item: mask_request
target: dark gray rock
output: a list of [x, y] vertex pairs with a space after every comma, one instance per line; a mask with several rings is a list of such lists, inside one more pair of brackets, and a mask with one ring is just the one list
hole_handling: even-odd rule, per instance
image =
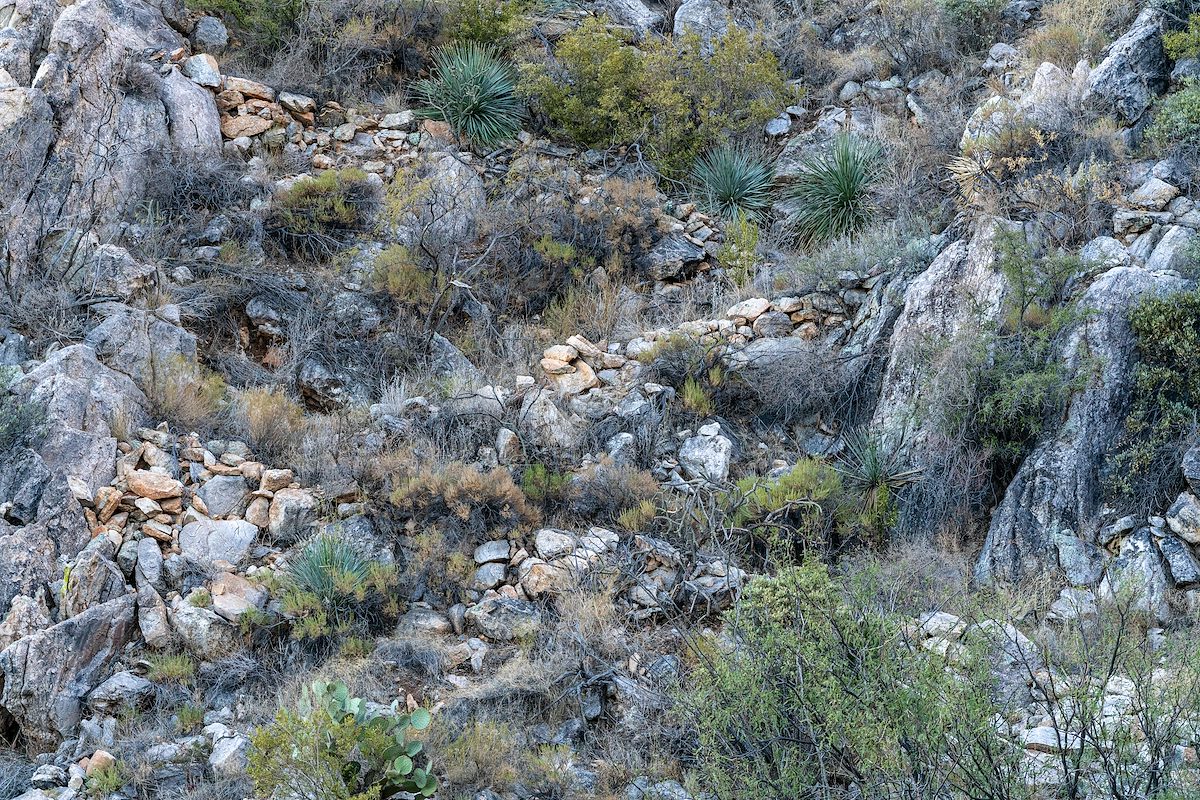
[[510, 641], [531, 636], [539, 630], [542, 624], [542, 615], [537, 606], [522, 600], [496, 597], [484, 601], [468, 609], [466, 615], [467, 630], [474, 634], [484, 636], [495, 641]]
[[154, 683], [131, 672], [123, 671], [114, 674], [90, 692], [87, 697], [87, 704], [93, 711], [113, 715], [126, 711], [146, 709], [155, 697], [156, 689]]
[[655, 280], [663, 280], [681, 277], [689, 267], [694, 266], [705, 259], [706, 253], [703, 247], [678, 234], [672, 234], [663, 238], [637, 260], [638, 266], [647, 271]]
[[228, 32], [223, 22], [218, 18], [211, 16], [203, 16], [197, 22], [191, 33], [191, 40], [193, 47], [197, 52], [218, 55], [228, 46]]
[[197, 493], [207, 507], [209, 516], [218, 517], [240, 516], [245, 510], [250, 496], [250, 489], [245, 479], [239, 476], [216, 476], [205, 482]]
[[1200, 563], [1189, 545], [1174, 535], [1167, 534], [1157, 543], [1168, 571], [1169, 576], [1175, 588], [1183, 590], [1193, 589], [1200, 585]]
[[1083, 100], [1107, 110], [1115, 110], [1124, 121], [1131, 123], [1138, 121], [1150, 107], [1157, 96], [1167, 89], [1169, 62], [1162, 45], [1164, 14], [1160, 9], [1148, 8], [1141, 12], [1130, 29], [1109, 47], [1103, 60], [1091, 73]]
[[0, 455], [0, 505], [12, 504], [6, 516], [0, 516], [0, 615], [6, 613], [13, 598], [18, 595], [32, 595], [39, 586], [61, 579], [63, 565], [88, 544], [90, 535], [82, 510], [61, 474], [52, 473], [36, 453], [26, 449]]

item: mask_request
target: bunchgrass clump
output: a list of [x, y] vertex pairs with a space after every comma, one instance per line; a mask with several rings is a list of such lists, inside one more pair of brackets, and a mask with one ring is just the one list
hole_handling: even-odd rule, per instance
[[692, 171], [693, 186], [706, 211], [728, 220], [743, 219], [760, 220], [771, 206], [771, 189], [774, 178], [774, 169], [762, 157], [747, 150], [729, 146], [725, 146], [709, 152], [698, 160]]
[[871, 198], [871, 190], [879, 178], [882, 155], [878, 146], [873, 143], [847, 135], [842, 135], [836, 138], [829, 152], [812, 156], [804, 162], [797, 181], [790, 189], [788, 197], [799, 206], [789, 220], [801, 241], [807, 244], [816, 244], [833, 239], [852, 236], [862, 230], [871, 219], [875, 208]]
[[195, 677], [196, 665], [191, 656], [185, 653], [158, 653], [146, 656], [145, 660], [148, 665], [147, 678], [156, 683], [174, 683], [187, 684]]
[[482, 147], [492, 147], [514, 136], [519, 130], [524, 111], [522, 102], [516, 93], [516, 75], [492, 48], [469, 41], [443, 47], [434, 55], [433, 77], [418, 82], [413, 88], [423, 104], [419, 112], [425, 118], [447, 122], [455, 133]]

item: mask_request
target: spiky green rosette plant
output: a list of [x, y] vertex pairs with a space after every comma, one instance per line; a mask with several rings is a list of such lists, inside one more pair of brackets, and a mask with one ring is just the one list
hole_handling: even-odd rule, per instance
[[870, 192], [879, 179], [883, 153], [875, 143], [847, 135], [839, 135], [828, 152], [809, 157], [802, 165], [798, 179], [789, 190], [788, 196], [798, 207], [789, 220], [802, 242], [811, 245], [856, 234], [868, 224], [875, 209]]
[[524, 110], [523, 102], [516, 94], [516, 80], [514, 71], [493, 49], [473, 42], [465, 42], [442, 47], [435, 54], [432, 76], [415, 84], [414, 89], [423, 106], [417, 111], [420, 117], [447, 122], [455, 133], [482, 147], [492, 147], [514, 136], [519, 130]]
[[761, 156], [736, 147], [724, 146], [707, 153], [698, 160], [692, 171], [692, 184], [706, 210], [727, 220], [744, 219], [759, 222], [771, 205], [771, 188], [774, 178], [774, 169]]

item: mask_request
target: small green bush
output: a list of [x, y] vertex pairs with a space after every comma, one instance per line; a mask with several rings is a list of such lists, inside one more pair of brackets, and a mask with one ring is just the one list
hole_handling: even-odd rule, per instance
[[1132, 403], [1124, 422], [1122, 433], [1109, 456], [1107, 471], [1109, 488], [1124, 505], [1143, 511], [1165, 507], [1181, 488], [1180, 462], [1187, 444], [1194, 435], [1200, 414], [1200, 289], [1167, 295], [1147, 297], [1139, 302], [1130, 314], [1130, 323], [1139, 359], [1133, 378]]
[[692, 169], [693, 187], [706, 211], [728, 220], [748, 219], [758, 221], [769, 209], [772, 201], [771, 192], [774, 175], [773, 168], [762, 158], [744, 149], [724, 146], [703, 155]]
[[414, 89], [424, 106], [418, 111], [424, 118], [446, 121], [457, 134], [482, 147], [492, 147], [515, 136], [519, 130], [524, 113], [523, 103], [515, 93], [516, 79], [513, 69], [499, 57], [493, 48], [469, 41], [442, 47], [434, 56], [433, 77], [417, 82]]
[[1071, 306], [1061, 304], [1065, 281], [1082, 268], [1076, 258], [1057, 256], [1036, 259], [1020, 233], [1002, 232], [997, 237], [997, 267], [1006, 277], [1010, 288], [1007, 316], [999, 328], [979, 341], [977, 368], [974, 375], [974, 402], [969, 412], [968, 429], [999, 467], [1015, 467], [1042, 433], [1049, 420], [1060, 418], [1069, 396], [1087, 376], [1081, 367], [1071, 376], [1059, 357], [1064, 336], [1080, 316]]
[[863, 797], [930, 796], [1023, 798], [1017, 771], [1022, 753], [1007, 741], [1007, 726], [994, 725], [993, 679], [982, 660], [971, 659], [961, 671], [950, 672], [943, 657], [905, 646], [902, 618], [875, 605], [866, 579], [839, 585], [821, 563], [813, 561], [750, 581], [737, 608], [725, 614], [734, 649], [709, 643], [680, 693], [680, 709], [697, 734], [695, 762], [702, 783], [718, 797], [740, 800], [780, 800], [804, 797], [841, 797], [847, 784], [863, 786]]
[[353, 545], [333, 535], [322, 534], [309, 541], [290, 564], [283, 578], [282, 609], [293, 618], [293, 637], [300, 639], [320, 639], [329, 635], [369, 632], [381, 619], [394, 618], [399, 612], [393, 595], [397, 580], [395, 567], [366, 557]]
[[1192, 82], [1182, 89], [1160, 100], [1152, 123], [1147, 131], [1147, 138], [1163, 152], [1176, 148], [1200, 146], [1200, 83]]
[[748, 535], [753, 545], [769, 559], [790, 563], [805, 552], [820, 552], [827, 546], [837, 523], [848, 521], [846, 500], [840, 473], [822, 459], [806, 457], [800, 459], [790, 470], [776, 478], [750, 476], [737, 481], [735, 489], [725, 494], [723, 504], [731, 527]]
[[612, 30], [603, 18], [590, 18], [558, 42], [552, 64], [527, 66], [522, 72], [522, 89], [560, 131], [584, 147], [605, 148], [618, 144], [639, 144], [663, 174], [673, 178], [685, 177], [701, 152], [726, 144], [733, 138], [755, 130], [787, 103], [789, 91], [779, 64], [760, 36], [732, 26], [727, 34], [706, 44], [695, 34], [646, 41], [637, 49]]
[[560, 505], [565, 502], [570, 485], [571, 474], [554, 470], [539, 462], [527, 466], [522, 474], [521, 489], [530, 501], [543, 505]]
[[147, 679], [157, 683], [189, 683], [195, 676], [196, 665], [191, 656], [185, 653], [156, 653], [147, 655], [145, 659], [149, 666], [147, 673]]
[[426, 307], [434, 301], [434, 281], [433, 274], [422, 266], [408, 247], [396, 244], [383, 248], [373, 260], [368, 280], [369, 284], [374, 290], [385, 292], [397, 302]]
[[430, 798], [437, 790], [438, 783], [415, 735], [429, 726], [432, 717], [426, 709], [418, 709], [409, 714], [401, 713], [395, 701], [389, 710], [372, 709], [363, 699], [351, 697], [345, 684], [317, 681], [307, 688], [296, 710], [280, 709], [273, 724], [259, 728], [252, 735], [247, 773], [262, 797], [306, 797], [327, 800], [388, 800], [404, 793]]
[[89, 795], [98, 800], [108, 797], [120, 790], [127, 780], [125, 770], [119, 762], [110, 766], [95, 770], [86, 778], [86, 788]]
[[451, 5], [445, 17], [444, 35], [452, 41], [461, 42], [473, 42], [484, 46], [501, 47], [510, 42], [521, 23], [528, 3], [517, 0], [456, 0]]
[[265, 220], [266, 231], [288, 253], [318, 260], [327, 259], [350, 243], [353, 238], [367, 230], [382, 201], [381, 193], [369, 180], [366, 173], [356, 167], [337, 170], [326, 170], [315, 178], [299, 180], [277, 197]]
[[1200, 57], [1200, 14], [1191, 14], [1188, 19], [1187, 29], [1165, 33], [1162, 38], [1164, 47], [1169, 57], [1173, 60], [1178, 61], [1183, 59]]
[[805, 161], [796, 182], [789, 190], [789, 198], [799, 205], [789, 220], [803, 243], [811, 245], [819, 244], [828, 240], [856, 235], [869, 223], [875, 210], [871, 198], [871, 190], [879, 178], [882, 153], [878, 146], [873, 143], [847, 135], [839, 135], [828, 152], [816, 155]]

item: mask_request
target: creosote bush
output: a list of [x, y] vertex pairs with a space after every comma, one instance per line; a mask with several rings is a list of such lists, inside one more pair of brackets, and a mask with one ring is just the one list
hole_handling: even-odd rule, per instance
[[415, 83], [414, 89], [423, 104], [419, 113], [426, 118], [447, 122], [456, 134], [481, 147], [491, 148], [513, 137], [519, 130], [524, 113], [523, 101], [515, 93], [516, 79], [513, 69], [490, 47], [470, 41], [443, 47], [434, 56], [433, 77]]
[[[1196, 669], [1194, 636], [1185, 635], [1156, 653], [1134, 602], [1122, 595], [1098, 608], [1098, 614], [1058, 625], [1041, 640], [1029, 639], [980, 600], [963, 609], [962, 634], [946, 648], [925, 648], [912, 618], [899, 611], [896, 597], [911, 591], [871, 568], [836, 573], [811, 560], [750, 581], [736, 607], [725, 614], [726, 638], [701, 638], [694, 643], [692, 666], [678, 696], [680, 717], [696, 737], [692, 757], [703, 785], [722, 798], [746, 799], [934, 797], [1027, 800], [1044, 797], [1044, 786], [1061, 787], [1063, 797], [1184, 797], [1195, 791], [1196, 771], [1170, 755], [1187, 735], [1184, 722], [1200, 709], [1200, 673]], [[1034, 760], [1024, 748], [1023, 727], [1009, 728], [1011, 719], [1031, 717], [1069, 746], [1053, 758]], [[1114, 685], [1130, 698], [1130, 718], [1112, 713]], [[1007, 690], [992, 671], [1000, 663], [1020, 688]], [[1025, 680], [1038, 682], [1032, 701]]]
[[252, 736], [247, 772], [261, 797], [303, 797], [336, 800], [390, 799], [405, 794], [430, 798], [439, 787], [417, 735], [431, 724], [431, 715], [422, 708], [403, 714], [395, 701], [386, 711], [370, 707], [364, 699], [351, 697], [345, 684], [316, 681], [305, 691], [296, 709], [280, 709], [272, 724], [257, 729]]
[[601, 18], [591, 18], [560, 40], [550, 64], [526, 66], [522, 75], [522, 89], [561, 132], [585, 147], [606, 148], [616, 144], [638, 143], [663, 174], [683, 178], [700, 153], [726, 143], [757, 128], [787, 104], [788, 88], [777, 61], [760, 37], [735, 26], [706, 45], [696, 33], [643, 42], [640, 49], [630, 45]]
[[1147, 131], [1147, 138], [1164, 154], [1177, 150], [1195, 151], [1200, 145], [1200, 83], [1192, 81], [1184, 88], [1160, 100], [1155, 109], [1153, 122]]

